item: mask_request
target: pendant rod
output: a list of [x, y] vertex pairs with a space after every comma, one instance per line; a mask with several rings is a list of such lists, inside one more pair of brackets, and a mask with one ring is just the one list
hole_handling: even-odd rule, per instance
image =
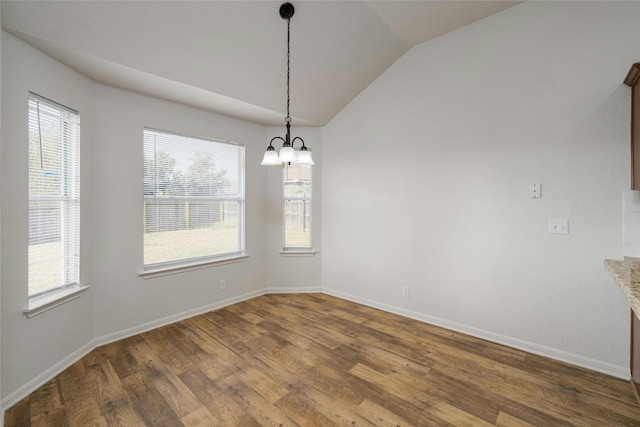
[[290, 117], [290, 24], [291, 20], [289, 17], [287, 20], [287, 113], [286, 122], [290, 122], [291, 118]]

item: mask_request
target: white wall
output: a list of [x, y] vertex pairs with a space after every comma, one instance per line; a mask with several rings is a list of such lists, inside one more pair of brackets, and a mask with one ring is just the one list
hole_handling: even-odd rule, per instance
[[[12, 36], [2, 33], [2, 204], [1, 229], [2, 277], [2, 399], [4, 409], [30, 392], [95, 346], [200, 312], [265, 292], [267, 284], [266, 245], [267, 180], [265, 168], [259, 165], [267, 136], [266, 127], [105, 86], [91, 81]], [[192, 135], [216, 138], [245, 144], [246, 176], [246, 248], [249, 258], [241, 262], [148, 279], [139, 276], [143, 265], [142, 240], [142, 131], [145, 126]], [[27, 95], [29, 90], [80, 111], [82, 150], [81, 283], [92, 287], [82, 297], [30, 319], [21, 312], [27, 305], [27, 210], [28, 204]], [[219, 279], [226, 279], [226, 290], [219, 290]]]
[[[312, 150], [315, 165], [312, 169], [312, 245], [315, 252], [314, 256], [302, 255], [293, 256], [280, 254], [283, 248], [283, 196], [282, 181], [283, 168], [278, 166], [261, 166], [267, 169], [268, 207], [268, 237], [267, 242], [268, 264], [268, 287], [271, 292], [297, 292], [320, 291], [322, 287], [321, 274], [322, 249], [321, 244], [321, 230], [322, 218], [321, 213], [322, 169], [321, 128], [305, 128], [291, 127], [291, 138], [299, 136], [305, 141], [305, 145]], [[268, 137], [264, 144], [263, 151], [267, 146], [270, 139], [276, 136], [284, 137], [286, 130], [284, 125], [280, 127], [268, 127]], [[274, 147], [279, 150], [281, 143], [274, 143]], [[300, 142], [295, 142], [295, 148], [299, 148]]]
[[[260, 165], [266, 137], [266, 127], [101, 85], [96, 85], [95, 110], [96, 117], [95, 208], [95, 254], [96, 338], [109, 340], [112, 335], [150, 322], [220, 301], [264, 290], [266, 285], [266, 172]], [[143, 264], [142, 232], [143, 205], [142, 170], [143, 159], [142, 134], [144, 126], [185, 134], [233, 141], [245, 144], [246, 184], [246, 251], [250, 258], [242, 262], [149, 279], [139, 277]], [[219, 290], [219, 279], [226, 279], [226, 290]]]
[[91, 289], [80, 298], [70, 302], [59, 308], [29, 319], [22, 312], [28, 305], [27, 273], [28, 227], [28, 91], [33, 92], [81, 112], [81, 213], [81, 283], [93, 285], [93, 170], [87, 166], [93, 164], [93, 84], [87, 79], [3, 31], [2, 38], [2, 184], [1, 203], [3, 208], [1, 229], [2, 333], [2, 394], [3, 398], [38, 378], [44, 372], [93, 340], [94, 332], [93, 299], [95, 289]]
[[[604, 258], [622, 258], [621, 219], [622, 190], [629, 187], [629, 129], [630, 89], [621, 83], [631, 64], [640, 58], [640, 2], [528, 2], [413, 48], [362, 93], [323, 129], [322, 282], [328, 292], [621, 376], [628, 375], [628, 306], [603, 267]], [[548, 219], [569, 219], [570, 235], [548, 235]], [[542, 199], [528, 199], [527, 185], [542, 183]], [[401, 287], [411, 287], [411, 299], [402, 298]]]

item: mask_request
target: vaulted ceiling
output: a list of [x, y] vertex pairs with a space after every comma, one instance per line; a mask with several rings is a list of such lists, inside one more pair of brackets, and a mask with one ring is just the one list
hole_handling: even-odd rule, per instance
[[[96, 81], [133, 91], [265, 124], [282, 124], [286, 106], [286, 21], [279, 16], [280, 1], [4, 1], [0, 3], [3, 29]], [[325, 124], [411, 47], [513, 6], [520, 1], [303, 1], [292, 1], [296, 10], [291, 22], [291, 111], [294, 125], [320, 126]]]

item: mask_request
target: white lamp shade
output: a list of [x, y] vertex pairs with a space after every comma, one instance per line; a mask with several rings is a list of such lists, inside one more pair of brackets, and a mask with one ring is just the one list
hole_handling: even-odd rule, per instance
[[261, 165], [280, 165], [282, 162], [279, 161], [278, 154], [275, 150], [267, 150], [264, 155]]
[[282, 163], [296, 162], [296, 155], [294, 149], [291, 147], [282, 147], [280, 151], [280, 154], [278, 160]]
[[311, 151], [307, 150], [301, 150], [296, 153], [297, 155], [296, 163], [298, 164], [309, 165], [314, 165], [314, 163], [312, 159]]

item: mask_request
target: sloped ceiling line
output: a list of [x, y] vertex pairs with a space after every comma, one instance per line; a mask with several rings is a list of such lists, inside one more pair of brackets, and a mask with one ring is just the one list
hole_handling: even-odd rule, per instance
[[[286, 60], [284, 37], [286, 27], [278, 13], [280, 3], [273, 1], [211, 1], [193, 2], [171, 1], [104, 1], [98, 2], [4, 1], [0, 2], [3, 29], [96, 81], [129, 90], [268, 125], [282, 125], [286, 105], [286, 95], [282, 70]], [[411, 47], [515, 5], [516, 1], [296, 1], [296, 13], [292, 19], [292, 122], [299, 126], [323, 126]]]

